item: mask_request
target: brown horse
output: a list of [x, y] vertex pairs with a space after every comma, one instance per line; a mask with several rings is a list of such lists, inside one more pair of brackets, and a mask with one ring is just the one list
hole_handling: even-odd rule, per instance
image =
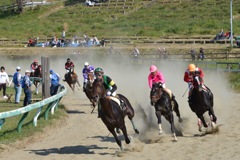
[[162, 124], [161, 115], [163, 115], [168, 122], [169, 120], [169, 122], [171, 126], [171, 130], [175, 141], [177, 141], [176, 132], [175, 133], [174, 117], [172, 112], [175, 111], [177, 115], [179, 118], [179, 122], [182, 122], [182, 119], [180, 115], [179, 108], [178, 104], [175, 98], [172, 99], [167, 92], [163, 90], [162, 85], [162, 83], [155, 83], [152, 88], [151, 91], [151, 101], [154, 103], [155, 111], [158, 121], [159, 130], [159, 134], [163, 134], [162, 129], [161, 122]]
[[74, 91], [75, 91], [75, 86], [77, 82], [79, 89], [81, 87], [79, 82], [77, 74], [74, 72], [74, 68], [72, 67], [71, 67], [68, 73], [65, 74], [65, 80], [68, 84], [70, 88]]
[[33, 79], [33, 83], [35, 85], [36, 91], [35, 93], [38, 94], [38, 86], [41, 81], [37, 79], [34, 79], [35, 77], [38, 78], [42, 78], [42, 66], [40, 65], [38, 65], [38, 67], [35, 71], [30, 73], [30, 77], [34, 78]]
[[94, 110], [96, 106], [96, 105], [93, 99], [92, 92], [93, 84], [94, 80], [94, 76], [93, 72], [88, 72], [87, 80], [88, 80], [85, 89], [84, 87], [84, 91], [86, 95], [92, 104], [93, 108], [91, 112], [92, 114]]
[[112, 100], [110, 96], [106, 96], [106, 89], [104, 88], [103, 79], [96, 79], [93, 84], [93, 89], [92, 91], [95, 102], [98, 102], [101, 118], [103, 122], [114, 137], [121, 150], [123, 150], [121, 142], [117, 135], [115, 131], [115, 129], [121, 129], [125, 139], [125, 141], [128, 145], [130, 143], [130, 139], [128, 136], [124, 118], [127, 115], [131, 122], [135, 133], [139, 134], [138, 128], [137, 130], [135, 126], [135, 125], [132, 119], [133, 119], [134, 115], [134, 110], [130, 103], [126, 97], [120, 94], [117, 94], [117, 97], [119, 97], [119, 99], [123, 100], [125, 105], [125, 109], [122, 109], [116, 101]]

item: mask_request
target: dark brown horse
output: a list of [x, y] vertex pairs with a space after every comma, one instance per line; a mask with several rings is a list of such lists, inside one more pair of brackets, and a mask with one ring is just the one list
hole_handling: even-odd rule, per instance
[[161, 115], [163, 115], [168, 122], [169, 120], [169, 122], [171, 126], [171, 130], [173, 134], [175, 142], [176, 140], [177, 142], [176, 131], [175, 133], [174, 117], [172, 112], [175, 111], [175, 112], [179, 119], [179, 122], [183, 122], [182, 121], [179, 110], [179, 106], [175, 98], [171, 98], [169, 94], [164, 90], [163, 91], [162, 84], [160, 83], [155, 83], [152, 88], [151, 91], [151, 101], [154, 103], [155, 111], [158, 121], [159, 130], [159, 134], [163, 134], [162, 129], [161, 122], [162, 124]]
[[77, 82], [79, 89], [80, 87], [80, 85], [77, 74], [74, 72], [74, 68], [72, 67], [71, 67], [68, 73], [65, 74], [65, 80], [68, 84], [70, 88], [74, 91], [75, 91], [75, 86]]
[[94, 75], [93, 72], [88, 72], [87, 81], [88, 79], [86, 86], [86, 88], [84, 88], [84, 91], [86, 95], [92, 104], [93, 108], [91, 112], [92, 114], [96, 106], [95, 101], [93, 99], [92, 92], [94, 79]]
[[135, 133], [139, 134], [139, 132], [136, 128], [132, 119], [133, 119], [134, 115], [134, 110], [130, 103], [126, 97], [120, 94], [117, 94], [117, 98], [118, 96], [122, 101], [123, 99], [125, 106], [123, 110], [116, 101], [112, 100], [110, 96], [106, 96], [106, 89], [104, 88], [103, 79], [96, 79], [93, 84], [93, 96], [95, 101], [97, 101], [100, 108], [99, 110], [100, 112], [101, 118], [103, 122], [114, 137], [121, 150], [123, 150], [121, 142], [117, 135], [115, 131], [115, 129], [120, 129], [124, 135], [125, 141], [128, 145], [130, 143], [130, 139], [128, 136], [124, 118], [127, 115], [131, 122]]
[[191, 98], [190, 96], [191, 101], [189, 104], [190, 107], [193, 112], [197, 114], [198, 120], [199, 131], [201, 132], [202, 130], [202, 123], [204, 127], [207, 128], [208, 126], [203, 116], [203, 115], [207, 110], [210, 117], [211, 123], [211, 127], [214, 128], [217, 120], [217, 118], [215, 115], [213, 108], [213, 103], [214, 105], [213, 98], [213, 94], [209, 88], [207, 86], [200, 83], [201, 82], [203, 81], [201, 77], [197, 76], [195, 76], [193, 81], [193, 85], [194, 87], [192, 91]]
[[[43, 78], [42, 77], [42, 66], [40, 65], [38, 65], [38, 68], [33, 72], [31, 72], [30, 77], [32, 77], [33, 79], [33, 84], [35, 85], [36, 91], [35, 93], [38, 94], [38, 86], [41, 81], [38, 79], [37, 78]], [[36, 77], [36, 79], [34, 78], [35, 77]]]

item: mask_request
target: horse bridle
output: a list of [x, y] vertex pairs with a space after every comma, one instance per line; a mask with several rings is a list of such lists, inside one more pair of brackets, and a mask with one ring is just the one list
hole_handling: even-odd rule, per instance
[[157, 91], [157, 94], [156, 95], [152, 95], [152, 92], [151, 94], [151, 98], [153, 102], [156, 102], [161, 98], [162, 94], [161, 88], [162, 89], [160, 86], [158, 86], [153, 89], [155, 90], [150, 91], [156, 93]]

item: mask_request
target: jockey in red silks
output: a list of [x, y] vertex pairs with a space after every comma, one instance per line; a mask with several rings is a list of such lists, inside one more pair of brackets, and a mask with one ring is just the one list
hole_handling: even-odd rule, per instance
[[[189, 64], [188, 68], [185, 72], [184, 77], [184, 81], [188, 83], [189, 92], [188, 97], [189, 100], [188, 100], [190, 103], [190, 99], [192, 92], [193, 88], [197, 86], [195, 86], [193, 84], [193, 79], [195, 78], [200, 86], [206, 90], [207, 90], [207, 89], [203, 83], [204, 83], [203, 80], [204, 74], [201, 68], [196, 67], [194, 64]], [[201, 82], [198, 77], [195, 76], [199, 76], [202, 80]]]
[[[174, 98], [174, 97], [171, 90], [166, 88], [165, 81], [165, 79], [163, 75], [157, 68], [155, 65], [151, 65], [150, 68], [150, 73], [148, 77], [148, 83], [150, 88], [152, 89], [152, 85], [155, 83], [160, 83], [158, 82], [162, 83], [162, 87], [164, 91], [165, 91], [169, 94], [172, 99]], [[152, 102], [151, 103], [152, 105]]]
[[33, 62], [32, 64], [31, 62], [30, 68], [31, 72], [35, 72], [35, 71], [38, 67], [38, 65], [39, 67], [38, 62], [36, 58]]
[[65, 64], [66, 73], [68, 73], [69, 72], [71, 67], [75, 68], [74, 67], [74, 66], [73, 62], [69, 59], [71, 58], [67, 58], [67, 62]]

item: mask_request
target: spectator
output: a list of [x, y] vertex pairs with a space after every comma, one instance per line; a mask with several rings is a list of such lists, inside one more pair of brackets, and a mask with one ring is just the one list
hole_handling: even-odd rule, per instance
[[59, 85], [60, 86], [59, 82], [60, 78], [60, 76], [52, 70], [50, 70], [50, 78], [51, 82], [50, 91], [50, 95], [52, 96], [56, 94], [58, 90]]
[[21, 81], [21, 76], [20, 72], [21, 68], [19, 66], [17, 67], [16, 68], [16, 72], [14, 73], [13, 80], [15, 92], [15, 104], [18, 104], [20, 102], [20, 98], [22, 90], [21, 83], [22, 79]]
[[33, 39], [31, 38], [29, 38], [28, 43], [28, 47], [32, 47], [35, 46], [35, 43]]
[[3, 87], [3, 99], [7, 99], [8, 98], [6, 94], [6, 83], [10, 84], [9, 83], [9, 79], [8, 75], [5, 71], [5, 67], [3, 66], [1, 66], [0, 77], [0, 92]]
[[165, 58], [164, 57], [163, 49], [162, 48], [158, 48], [158, 52], [160, 60], [161, 59]]
[[108, 54], [114, 54], [114, 49], [112, 45], [108, 50]]
[[93, 35], [93, 45], [99, 45], [100, 44], [98, 38], [97, 37]]
[[137, 47], [135, 45], [134, 47], [133, 54], [135, 58], [138, 58], [138, 56], [140, 53]]
[[30, 104], [31, 104], [31, 96], [32, 98], [31, 91], [31, 82], [29, 76], [30, 78], [30, 73], [32, 73], [28, 70], [25, 71], [25, 76], [23, 78], [22, 87], [24, 90], [25, 95], [24, 100], [24, 101], [23, 105], [26, 106]]
[[65, 39], [65, 33], [66, 35], [65, 30], [66, 29], [63, 29], [62, 34], [62, 38]]
[[194, 60], [195, 62], [196, 54], [196, 53], [194, 49], [192, 47], [190, 51], [191, 52], [189, 52], [191, 56], [193, 62]]
[[204, 49], [202, 48], [200, 48], [199, 55], [198, 54], [198, 59], [201, 59], [203, 61], [205, 57], [204, 53]]
[[100, 42], [100, 47], [105, 47], [105, 42], [106, 42], [104, 38], [102, 38]]

